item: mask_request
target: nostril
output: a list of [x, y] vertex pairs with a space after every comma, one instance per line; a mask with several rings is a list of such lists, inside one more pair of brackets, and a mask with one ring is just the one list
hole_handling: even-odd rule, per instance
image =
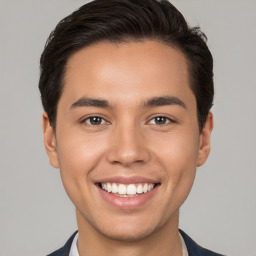
[[112, 164], [126, 166], [126, 167], [136, 163], [136, 164], [140, 164], [145, 163], [150, 160], [150, 154], [149, 150], [145, 147], [144, 148], [143, 143], [138, 142], [139, 140], [134, 141], [136, 140], [134, 138], [128, 139], [128, 137], [125, 141], [123, 140], [116, 141], [115, 144], [111, 146], [107, 152], [107, 157], [108, 161]]

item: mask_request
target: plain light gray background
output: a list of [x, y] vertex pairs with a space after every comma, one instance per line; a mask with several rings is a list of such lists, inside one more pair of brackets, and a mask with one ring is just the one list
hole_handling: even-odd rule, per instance
[[[247, 256], [256, 255], [256, 223], [255, 219], [256, 201], [256, 92], [255, 76], [256, 70], [256, 0], [174, 0], [173, 3], [179, 8], [191, 25], [199, 25], [208, 36], [209, 44], [215, 58], [215, 80], [216, 96], [213, 111], [215, 118], [215, 127], [212, 139], [212, 151], [208, 162], [198, 170], [197, 177], [191, 195], [181, 209], [180, 227], [201, 245], [224, 254], [235, 256]], [[45, 255], [62, 246], [67, 239], [76, 228], [74, 208], [64, 192], [59, 176], [59, 171], [51, 167], [44, 151], [41, 128], [41, 106], [39, 93], [37, 87], [39, 75], [39, 58], [47, 37], [59, 20], [87, 1], [79, 0], [0, 0], [0, 150], [0, 256], [26, 256]]]

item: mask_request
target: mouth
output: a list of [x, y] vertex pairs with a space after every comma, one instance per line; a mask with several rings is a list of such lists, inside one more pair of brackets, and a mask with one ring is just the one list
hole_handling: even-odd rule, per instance
[[146, 194], [153, 190], [156, 186], [161, 185], [158, 183], [145, 183], [131, 184], [113, 183], [98, 183], [98, 186], [103, 190], [115, 196], [120, 197], [136, 197], [141, 195]]
[[154, 180], [147, 178], [138, 176], [126, 177], [118, 176], [114, 176], [116, 177], [111, 177], [99, 180], [95, 184], [98, 189], [99, 194], [104, 201], [105, 202], [113, 206], [122, 210], [129, 210], [139, 208], [144, 206], [150, 204], [150, 202], [154, 202], [153, 198], [155, 198], [158, 194], [159, 188], [161, 184], [158, 180]]

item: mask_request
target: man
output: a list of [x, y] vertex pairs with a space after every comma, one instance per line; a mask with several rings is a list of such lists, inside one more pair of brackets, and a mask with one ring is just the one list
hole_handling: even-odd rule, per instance
[[43, 119], [44, 143], [51, 165], [59, 169], [66, 192], [76, 207], [78, 230], [68, 241], [64, 247], [54, 252], [50, 256], [67, 255], [71, 256], [104, 255], [219, 255], [199, 246], [182, 231], [178, 229], [180, 207], [187, 197], [193, 184], [197, 167], [205, 163], [210, 151], [210, 138], [213, 125], [213, 118], [210, 110], [213, 99], [213, 63], [211, 54], [205, 42], [205, 35], [197, 28], [190, 28], [180, 12], [168, 1], [146, 0], [97, 0], [87, 4], [60, 22], [51, 34], [41, 57], [41, 73], [39, 85], [44, 108]]

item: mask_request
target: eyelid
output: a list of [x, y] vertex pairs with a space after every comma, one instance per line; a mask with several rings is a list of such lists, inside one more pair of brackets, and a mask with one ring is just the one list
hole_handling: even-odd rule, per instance
[[[90, 125], [95, 126], [102, 125], [106, 123], [106, 120], [103, 118], [95, 116], [91, 116], [93, 117], [89, 117], [85, 119], [84, 120], [85, 123]], [[90, 121], [91, 118], [96, 118], [94, 117], [99, 118], [101, 119], [101, 123], [100, 124], [96, 124], [94, 125], [86, 122], [89, 121]]]
[[[83, 117], [79, 120], [79, 123], [88, 125], [89, 126], [98, 126], [98, 127], [102, 125], [107, 125], [111, 123], [111, 122], [107, 120], [107, 118], [102, 116], [102, 114], [98, 114], [97, 113], [93, 114], [90, 114]], [[177, 123], [177, 119], [176, 121], [175, 118], [168, 116], [170, 115], [164, 114], [156, 114], [151, 116], [147, 119], [150, 120], [145, 123], [159, 126], [162, 126], [170, 124], [174, 124]], [[86, 122], [88, 120], [93, 117], [96, 117], [100, 118], [105, 122], [97, 125], [90, 124]], [[164, 124], [152, 124], [151, 122], [158, 117], [163, 117], [167, 119], [167, 122]]]
[[160, 114], [156, 115], [152, 117], [151, 116], [149, 120], [150, 121], [146, 122], [150, 124], [151, 121], [158, 117], [162, 117], [168, 119], [166, 120], [169, 121], [164, 124], [157, 124], [155, 123], [154, 125], [162, 126], [174, 123], [176, 123], [176, 121], [172, 118], [168, 116], [167, 116], [164, 114]]
[[[105, 117], [101, 117], [103, 116], [99, 114], [91, 114], [86, 116], [85, 116], [82, 118], [81, 119], [79, 122], [79, 123], [88, 125], [89, 126], [98, 126], [105, 125], [110, 123], [111, 122], [107, 121]], [[94, 117], [100, 118], [104, 121], [103, 125], [102, 123], [98, 125], [95, 125], [87, 123], [86, 121]]]

